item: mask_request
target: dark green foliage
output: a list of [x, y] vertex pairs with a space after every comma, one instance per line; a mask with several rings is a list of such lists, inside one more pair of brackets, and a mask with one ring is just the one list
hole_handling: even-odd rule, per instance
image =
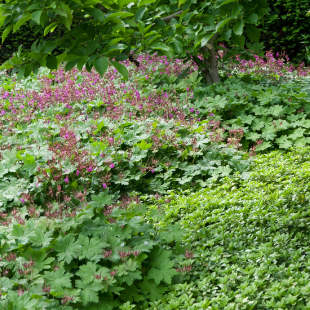
[[[170, 57], [189, 58], [193, 57], [206, 81], [211, 82], [219, 82], [216, 54], [219, 42], [229, 42], [236, 46], [243, 48], [246, 38], [255, 43], [259, 37], [257, 29], [258, 24], [267, 10], [267, 0], [244, 0], [240, 2], [236, 0], [208, 0], [201, 2], [194, 0], [175, 0], [107, 1], [103, 2], [99, 0], [87, 1], [58, 1], [52, 2], [48, 0], [11, 0], [0, 5], [0, 26], [3, 30], [2, 35], [2, 43], [6, 39], [8, 34], [17, 32], [24, 24], [36, 23], [42, 32], [36, 37], [40, 40], [31, 46], [31, 51], [23, 51], [4, 64], [1, 68], [9, 69], [14, 67], [27, 76], [42, 66], [46, 66], [51, 69], [56, 69], [61, 63], [66, 63], [66, 68], [70, 69], [75, 66], [81, 68], [85, 65], [90, 71], [93, 66], [102, 74], [107, 66], [97, 59], [103, 56], [127, 79], [127, 72], [117, 61], [128, 59], [131, 52], [137, 53], [142, 52], [157, 51]], [[51, 42], [46, 35], [58, 31]], [[198, 58], [202, 54], [204, 58]]]
[[[21, 46], [26, 50], [31, 48], [32, 43], [36, 41], [37, 39], [38, 34], [40, 33], [39, 29], [33, 25], [28, 24], [23, 26], [17, 32], [13, 34], [11, 33], [3, 43], [0, 42], [0, 64], [9, 59], [12, 55], [12, 54], [18, 50], [19, 46]], [[0, 36], [1, 38], [2, 34], [3, 29], [0, 29]]]
[[166, 310], [171, 309], [191, 310], [206, 309], [237, 309], [310, 309], [309, 270], [309, 259], [307, 254], [310, 250], [309, 242], [310, 170], [310, 148], [296, 150], [284, 155], [280, 152], [257, 156], [256, 164], [252, 172], [227, 179], [213, 187], [194, 193], [172, 194], [169, 198], [171, 202], [162, 201], [155, 204], [154, 209], [160, 207], [166, 216], [162, 219], [161, 226], [171, 222], [179, 222], [186, 232], [188, 245], [194, 254], [195, 262], [193, 267], [194, 275], [190, 284], [182, 284], [175, 286], [173, 291], [165, 296], [164, 300], [153, 303], [152, 309]]
[[286, 52], [293, 61], [297, 63], [304, 61], [310, 64], [310, 52], [309, 48], [310, 44], [310, 17], [306, 15], [310, 8], [309, 0], [269, 0], [270, 10], [269, 14], [265, 16], [265, 20], [262, 34], [262, 39], [267, 49], [271, 49], [276, 52]]

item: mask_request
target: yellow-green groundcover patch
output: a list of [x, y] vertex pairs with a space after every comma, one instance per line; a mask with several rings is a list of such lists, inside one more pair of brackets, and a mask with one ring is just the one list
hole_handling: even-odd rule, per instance
[[185, 243], [193, 254], [191, 277], [191, 282], [176, 285], [173, 291], [160, 301], [153, 303], [151, 309], [302, 309], [310, 309], [310, 273], [310, 157], [309, 148], [302, 148], [285, 154], [278, 152], [257, 156], [255, 166], [251, 172], [225, 179], [221, 184], [216, 184], [199, 192], [179, 195], [171, 192], [169, 204], [166, 200], [154, 203], [150, 212], [159, 207], [165, 213], [165, 217], [156, 223], [161, 227], [170, 222], [178, 222], [186, 233]]

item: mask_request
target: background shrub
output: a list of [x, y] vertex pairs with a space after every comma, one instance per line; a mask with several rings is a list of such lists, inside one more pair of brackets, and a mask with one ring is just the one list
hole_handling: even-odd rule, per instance
[[294, 62], [299, 62], [304, 61], [310, 64], [310, 53], [309, 49], [310, 43], [310, 35], [309, 31], [310, 27], [310, 18], [306, 15], [309, 10], [309, 0], [269, 0], [269, 3], [271, 10], [269, 14], [265, 16], [265, 24], [262, 33], [262, 39], [267, 49], [271, 49], [278, 52], [285, 51]]
[[[1, 48], [0, 49], [0, 64], [2, 63], [11, 57], [12, 53], [16, 51], [20, 45], [22, 45], [24, 50], [25, 49], [30, 49], [31, 46], [33, 42], [37, 39], [38, 29], [35, 27], [27, 24], [22, 27], [15, 34], [11, 33], [8, 37], [3, 44], [0, 44]], [[0, 34], [2, 37], [2, 33], [3, 29], [0, 29]]]

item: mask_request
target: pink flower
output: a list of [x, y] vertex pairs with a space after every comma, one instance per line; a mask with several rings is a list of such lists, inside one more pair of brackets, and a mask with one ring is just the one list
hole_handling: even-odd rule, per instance
[[67, 185], [69, 183], [69, 179], [67, 175], [64, 180], [64, 181]]
[[105, 183], [103, 183], [102, 186], [104, 189], [107, 189], [107, 184]]
[[88, 167], [87, 171], [89, 172], [93, 171], [93, 167], [91, 166], [89, 167]]
[[79, 177], [80, 172], [78, 169], [76, 172], [77, 177], [78, 175]]
[[23, 203], [26, 201], [22, 198], [20, 198], [20, 201]]
[[112, 164], [111, 162], [110, 167], [112, 170], [115, 166], [115, 164], [113, 163]]

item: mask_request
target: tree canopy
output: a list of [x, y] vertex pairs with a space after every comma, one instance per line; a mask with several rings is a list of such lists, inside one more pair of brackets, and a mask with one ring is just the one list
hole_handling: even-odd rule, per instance
[[197, 63], [202, 73], [209, 82], [216, 82], [218, 78], [217, 74], [216, 51], [219, 42], [229, 42], [230, 46], [236, 46], [243, 47], [248, 40], [255, 42], [259, 39], [259, 31], [256, 26], [267, 11], [267, 0], [259, 0], [135, 0], [5, 0], [0, 6], [0, 24], [2, 31], [2, 43], [9, 34], [17, 32], [24, 24], [29, 23], [41, 29], [41, 34], [28, 50], [19, 49], [10, 60], [1, 67], [10, 68], [14, 67], [26, 75], [42, 66], [46, 66], [51, 69], [55, 69], [64, 62], [67, 70], [75, 66], [81, 68], [85, 65], [88, 71], [94, 67], [100, 74], [104, 73], [110, 63], [126, 78], [128, 74], [126, 69], [119, 61], [128, 59], [132, 53], [149, 52], [157, 51], [170, 57], [191, 58]]

